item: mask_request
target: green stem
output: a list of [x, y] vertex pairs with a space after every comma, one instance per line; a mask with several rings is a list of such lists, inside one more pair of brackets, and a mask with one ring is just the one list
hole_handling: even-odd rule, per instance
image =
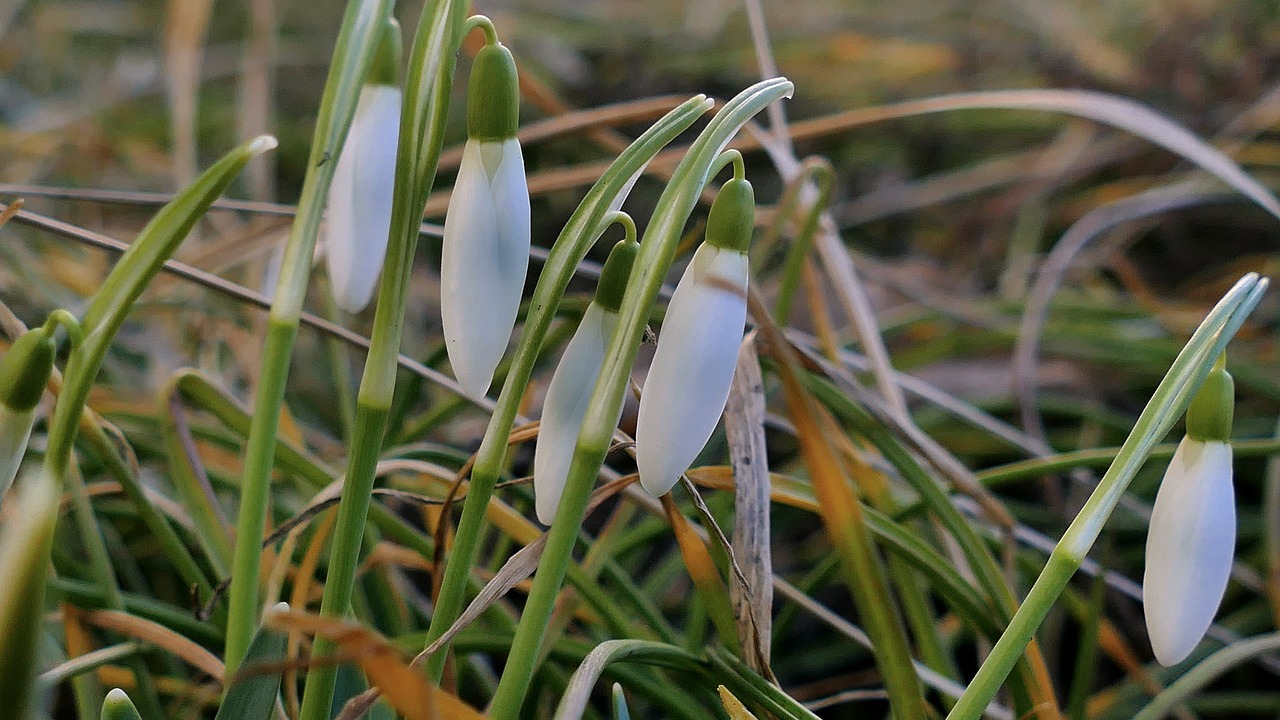
[[[457, 51], [469, 6], [469, 0], [451, 0], [423, 8], [410, 53], [410, 68], [400, 122], [395, 174], [396, 178], [385, 265], [379, 287], [373, 331], [357, 399], [356, 415], [345, 481], [338, 512], [321, 609], [323, 616], [340, 617], [348, 612], [367, 519], [377, 465], [394, 396], [399, 351], [413, 263], [423, 209], [434, 180], [442, 145]], [[337, 675], [337, 665], [322, 663], [309, 673], [299, 716], [304, 720], [322, 720], [329, 717]], [[312, 657], [321, 657], [335, 648], [333, 642], [317, 639]]]
[[[596, 239], [607, 229], [606, 216], [620, 206], [630, 181], [643, 170], [647, 162], [709, 108], [709, 100], [698, 95], [669, 112], [624, 151], [594, 185], [565, 226], [551, 250], [534, 291], [519, 342], [476, 457], [453, 544], [450, 550], [427, 638], [428, 645], [443, 634], [459, 616], [464, 601], [467, 581], [477, 552], [489, 500], [500, 475], [510, 432], [535, 364], [562, 297], [576, 269]], [[443, 650], [430, 657], [426, 664], [429, 677], [439, 680], [448, 653]]]
[[234, 676], [256, 630], [261, 609], [259, 595], [260, 543], [264, 533], [270, 487], [269, 479], [292, 348], [309, 279], [312, 258], [325, 200], [337, 165], [336, 160], [354, 116], [357, 100], [381, 42], [392, 0], [354, 0], [348, 3], [318, 113], [305, 179], [284, 256], [270, 314], [251, 426], [246, 450], [229, 597], [229, 615], [224, 659], [228, 676]]
[[1213, 363], [1265, 292], [1267, 281], [1251, 273], [1240, 280], [1207, 316], [1175, 360], [1139, 417], [1117, 456], [1080, 512], [1065, 532], [1004, 633], [948, 717], [952, 720], [977, 720], [988, 702], [992, 699], [1066, 585], [1084, 560], [1106, 521], [1157, 441], [1165, 435], [1185, 409], [1192, 395], [1207, 375]]
[[609, 447], [634, 360], [653, 305], [670, 266], [677, 242], [721, 151], [740, 127], [765, 106], [791, 93], [792, 84], [781, 78], [758, 83], [731, 100], [703, 131], [675, 171], [647, 228], [621, 307], [617, 329], [611, 338], [569, 469], [562, 503], [554, 522], [501, 679], [491, 705], [491, 718], [501, 720], [517, 717], [537, 659], [547, 621], [564, 576], [577, 533], [582, 522], [590, 491]]
[[231, 583], [228, 592], [228, 621], [225, 651], [227, 676], [233, 676], [251, 641], [260, 613], [258, 574], [260, 569], [261, 543], [264, 534], [270, 487], [270, 473], [274, 458], [279, 410], [283, 400], [292, 346], [298, 326], [272, 318], [268, 322], [262, 369], [255, 400], [255, 409], [246, 446], [236, 537], [232, 559]]
[[[340, 617], [348, 613], [374, 481], [374, 472], [358, 472], [357, 468], [376, 466], [380, 452], [382, 435], [388, 413], [388, 409], [359, 403], [357, 407], [356, 433], [352, 440], [348, 477], [345, 482], [336, 520], [320, 613], [329, 617]], [[337, 675], [338, 663], [322, 661], [315, 664], [308, 673], [299, 718], [329, 718]], [[312, 658], [321, 658], [334, 650], [333, 642], [317, 639], [312, 652]]]

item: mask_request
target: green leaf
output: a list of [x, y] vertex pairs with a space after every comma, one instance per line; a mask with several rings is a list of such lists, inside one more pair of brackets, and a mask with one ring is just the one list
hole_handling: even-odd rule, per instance
[[[266, 720], [272, 717], [280, 688], [288, 635], [259, 626], [235, 677], [230, 679], [230, 686], [216, 716], [216, 720]], [[288, 609], [288, 604], [280, 603], [268, 612]]]
[[36, 675], [38, 638], [41, 630], [44, 605], [44, 582], [57, 516], [59, 494], [49, 476], [42, 474], [22, 488], [15, 510], [9, 517], [0, 538], [0, 684], [4, 689], [5, 717], [25, 718], [32, 715], [33, 691]]

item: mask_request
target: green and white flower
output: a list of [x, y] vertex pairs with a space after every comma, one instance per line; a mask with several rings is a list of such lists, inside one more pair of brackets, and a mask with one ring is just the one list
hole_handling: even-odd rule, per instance
[[336, 305], [352, 314], [363, 310], [372, 299], [385, 258], [391, 219], [402, 95], [399, 78], [401, 43], [399, 27], [391, 20], [375, 63], [359, 97], [354, 118], [338, 160], [328, 197], [327, 238], [327, 265], [331, 288]]
[[444, 229], [441, 265], [441, 309], [446, 348], [456, 377], [467, 395], [476, 398], [485, 396], [497, 366], [505, 352], [516, 318], [528, 268], [530, 241], [530, 205], [521, 147], [515, 136], [518, 123], [518, 85], [514, 61], [509, 51], [500, 44], [489, 44], [478, 53], [472, 71], [468, 97], [468, 139], [450, 201]]
[[1165, 666], [1175, 665], [1185, 659], [1205, 635], [1224, 595], [1233, 560], [1236, 527], [1230, 435], [1233, 399], [1233, 380], [1219, 362], [1187, 409], [1187, 435], [1182, 439], [1166, 471], [1153, 507], [1146, 547], [1146, 563], [1143, 581], [1143, 605], [1147, 628], [1156, 659]]
[[[574, 335], [567, 345], [547, 390], [535, 452], [533, 481], [536, 514], [541, 523], [550, 527], [559, 506], [576, 443], [603, 361], [606, 349], [617, 325], [619, 305], [639, 246], [633, 239], [615, 244], [604, 266], [595, 299], [587, 308]], [[620, 408], [614, 425], [622, 414]]]
[[725, 183], [715, 201], [708, 219], [706, 242], [696, 251], [670, 301], [641, 398], [637, 424], [636, 449], [640, 480], [644, 488], [657, 497], [668, 492], [692, 463], [711, 436], [726, 404], [745, 324], [748, 281], [748, 249], [753, 228], [754, 196], [749, 182], [735, 178]]

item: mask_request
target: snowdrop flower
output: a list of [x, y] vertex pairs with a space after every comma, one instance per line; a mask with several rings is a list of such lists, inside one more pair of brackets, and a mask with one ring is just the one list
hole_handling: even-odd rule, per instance
[[[606, 349], [618, 322], [618, 311], [639, 245], [633, 240], [625, 240], [615, 245], [604, 266], [595, 299], [588, 307], [574, 335], [567, 346], [548, 387], [535, 451], [533, 481], [536, 514], [541, 523], [550, 527], [560, 503], [577, 440], [602, 364]], [[621, 405], [615, 423], [621, 416]]]
[[1143, 582], [1143, 601], [1146, 623], [1155, 657], [1162, 665], [1171, 666], [1184, 660], [1204, 636], [1215, 615], [1225, 591], [1232, 563], [1236, 530], [1230, 437], [1234, 396], [1232, 380], [1220, 359], [1194, 398], [1186, 414], [1187, 434], [1181, 441], [1167, 469], [1155, 500], [1146, 546], [1146, 564]]
[[668, 493], [708, 441], [726, 404], [745, 323], [748, 280], [747, 250], [753, 230], [754, 196], [749, 182], [735, 178], [725, 183], [714, 202], [707, 223], [706, 241], [695, 253], [670, 301], [641, 399], [637, 423], [636, 450], [641, 485], [655, 497]]
[[46, 326], [27, 331], [16, 340], [0, 360], [0, 497], [6, 492], [14, 480], [26, 450], [34, 421], [36, 408], [51, 376], [56, 349], [52, 326]]
[[520, 144], [515, 137], [518, 123], [519, 91], [514, 59], [506, 48], [492, 40], [475, 57], [468, 92], [468, 139], [451, 197], [444, 229], [441, 265], [441, 309], [446, 348], [455, 375], [467, 396], [478, 398], [485, 396], [498, 363], [504, 355], [516, 318], [527, 272], [530, 246], [530, 204]]
[[387, 28], [374, 65], [358, 99], [355, 116], [338, 159], [328, 197], [327, 242], [327, 267], [335, 303], [346, 312], [357, 313], [364, 309], [372, 298], [386, 255], [394, 190], [398, 134], [402, 100], [399, 78], [402, 51], [399, 25], [392, 19]]

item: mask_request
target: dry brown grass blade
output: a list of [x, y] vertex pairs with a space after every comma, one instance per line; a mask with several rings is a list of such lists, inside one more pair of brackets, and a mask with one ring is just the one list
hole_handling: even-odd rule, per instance
[[1040, 339], [1051, 302], [1073, 261], [1091, 242], [1116, 226], [1153, 215], [1205, 202], [1221, 196], [1206, 193], [1188, 182], [1172, 186], [1159, 188], [1097, 207], [1076, 221], [1060, 238], [1042, 264], [1024, 305], [1013, 357], [1012, 374], [1015, 395], [1018, 401], [1023, 428], [1034, 437], [1044, 439], [1044, 429], [1037, 405], [1037, 364]]
[[158, 623], [123, 612], [111, 610], [85, 611], [82, 616], [89, 624], [142, 641], [168, 652], [220, 682], [224, 675], [224, 665], [216, 656], [186, 637]]
[[669, 493], [662, 496], [661, 503], [676, 540], [683, 561], [689, 575], [707, 608], [707, 612], [723, 642], [736, 653], [740, 653], [738, 638], [732, 605], [722, 576], [706, 544], [684, 516]]
[[[336, 521], [337, 512], [335, 510], [325, 514], [317, 525], [314, 533], [299, 564], [289, 602], [291, 608], [304, 609], [308, 607], [315, 574], [329, 535]], [[287, 667], [284, 676], [283, 686], [286, 706], [290, 712], [290, 717], [298, 717], [299, 702], [296, 666], [301, 646], [302, 634], [295, 631], [289, 633], [286, 656]]]
[[170, 109], [173, 150], [173, 177], [175, 188], [186, 187], [197, 173], [196, 119], [204, 40], [212, 8], [212, 0], [170, 0], [164, 39], [166, 88]]
[[0, 228], [2, 228], [23, 208], [25, 201], [21, 198], [17, 198], [12, 201], [0, 211]]
[[770, 527], [771, 490], [766, 441], [764, 434], [765, 404], [762, 376], [752, 333], [742, 343], [724, 417], [735, 486], [735, 509], [732, 546], [742, 575], [730, 574], [730, 593], [738, 626], [739, 640], [749, 666], [767, 678], [771, 675], [770, 664], [772, 625], [772, 553]]
[[756, 716], [749, 711], [725, 686], [719, 685], [717, 689], [725, 710], [731, 720], [757, 720]]
[[[238, 284], [180, 262], [170, 260], [164, 263], [164, 271], [213, 290], [260, 310], [270, 310], [271, 300], [263, 295]], [[122, 253], [128, 249], [128, 244], [107, 236], [52, 218], [23, 210], [14, 215], [15, 220], [81, 243], [114, 253]], [[362, 350], [369, 349], [369, 339], [306, 311], [300, 315], [301, 323]], [[398, 358], [399, 367], [447, 389], [461, 397], [465, 397], [457, 383], [450, 377], [402, 354]], [[492, 412], [494, 403], [487, 399], [472, 400], [480, 408]], [[96, 290], [95, 285], [84, 294]], [[170, 197], [157, 194], [157, 198]], [[8, 207], [3, 204], [0, 211]]]
[[[417, 666], [448, 643], [458, 634], [513, 588], [533, 575], [545, 546], [547, 534], [540, 533], [508, 559], [454, 623], [436, 640], [414, 658], [413, 665]], [[617, 480], [599, 488], [592, 493], [586, 512], [588, 516], [603, 502], [624, 489], [636, 480], [636, 476], [632, 475]], [[512, 536], [518, 541], [522, 541], [520, 537]]]
[[[687, 100], [686, 96], [670, 95], [616, 103], [571, 112], [567, 111], [554, 117], [521, 126], [516, 137], [525, 145], [569, 134], [585, 131], [589, 133], [617, 124], [654, 120]], [[442, 171], [459, 167], [462, 155], [462, 147], [454, 147], [442, 153], [439, 166]]]
[[[243, 58], [237, 118], [237, 125], [240, 137], [253, 137], [271, 132], [274, 103], [274, 63], [278, 25], [276, 0], [249, 0], [249, 35]], [[251, 197], [256, 200], [265, 201], [275, 197], [275, 179], [276, 157], [269, 153], [251, 160], [242, 171]]]
[[338, 655], [358, 664], [370, 682], [395, 709], [408, 720], [483, 720], [484, 716], [455, 696], [429, 683], [424, 675], [405, 663], [398, 650], [378, 633], [357, 624], [297, 611], [288, 610], [268, 613], [264, 618], [264, 625], [286, 631], [299, 631], [329, 639], [338, 646]]

